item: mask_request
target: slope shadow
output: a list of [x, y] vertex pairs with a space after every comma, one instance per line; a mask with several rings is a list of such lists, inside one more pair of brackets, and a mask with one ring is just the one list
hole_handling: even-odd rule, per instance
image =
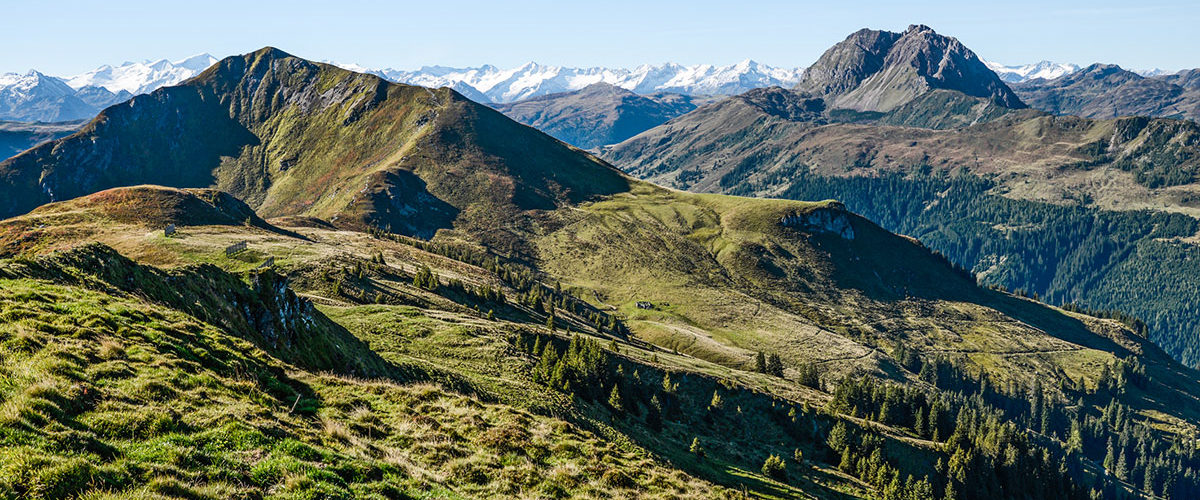
[[106, 109], [81, 130], [67, 137], [43, 144], [0, 163], [0, 218], [15, 216], [47, 203], [75, 198], [109, 188], [142, 184], [155, 184], [176, 187], [206, 187], [215, 184], [214, 170], [224, 156], [237, 156], [245, 146], [259, 145], [259, 139], [242, 124], [231, 117], [228, 109], [215, 96], [205, 96], [199, 88], [181, 86], [162, 88]]
[[834, 266], [832, 278], [837, 288], [859, 290], [869, 299], [883, 303], [890, 303], [913, 298], [929, 300], [971, 303], [990, 308], [1059, 339], [1085, 347], [1110, 352], [1120, 356], [1131, 354], [1128, 349], [1088, 329], [1081, 321], [1042, 304], [978, 286], [973, 275], [949, 262], [945, 257], [928, 249], [916, 241], [887, 232], [865, 219], [852, 217], [857, 238], [848, 240], [832, 235], [816, 235], [809, 240], [827, 253]]
[[402, 235], [428, 240], [434, 236], [438, 229], [451, 229], [460, 212], [457, 208], [429, 192], [425, 181], [410, 171], [401, 169], [393, 169], [372, 175], [370, 194], [365, 200], [364, 219], [374, 226]]

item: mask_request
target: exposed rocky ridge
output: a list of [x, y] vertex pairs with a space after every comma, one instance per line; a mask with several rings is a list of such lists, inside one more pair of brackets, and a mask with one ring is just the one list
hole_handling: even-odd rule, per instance
[[934, 89], [956, 90], [970, 96], [985, 98], [1005, 107], [1015, 109], [1023, 108], [1024, 104], [976, 55], [955, 39], [937, 34], [927, 26], [913, 25], [902, 33], [862, 29], [825, 52], [818, 61], [807, 69], [796, 89], [828, 97], [830, 108], [846, 108], [861, 111], [890, 111]]
[[826, 110], [826, 104], [823, 99], [797, 93], [777, 87], [770, 87], [751, 91], [732, 98], [742, 101], [767, 114], [792, 121], [818, 121], [822, 119]]

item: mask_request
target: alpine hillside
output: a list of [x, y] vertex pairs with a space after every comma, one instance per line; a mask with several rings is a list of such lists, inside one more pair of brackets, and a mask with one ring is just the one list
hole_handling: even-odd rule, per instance
[[[123, 496], [400, 498], [405, 497], [760, 498], [1116, 498], [1125, 495], [1187, 497], [1200, 491], [1192, 437], [1200, 425], [1198, 376], [1146, 339], [1142, 323], [1120, 315], [1057, 307], [975, 283], [976, 277], [914, 239], [889, 232], [836, 201], [771, 200], [676, 191], [627, 177], [608, 164], [453, 92], [396, 84], [267, 49], [222, 60], [193, 79], [108, 109], [83, 130], [0, 163], [11, 216], [0, 223], [0, 361], [5, 379], [0, 417], [0, 492], [9, 497]], [[870, 117], [829, 111], [822, 99], [775, 88], [739, 100], [739, 113], [867, 127]], [[1166, 239], [1177, 227], [1151, 224]]]
[[[1078, 304], [1094, 310], [1119, 310], [1147, 322], [1150, 337], [1187, 364], [1200, 365], [1200, 318], [1194, 306], [1200, 298], [1200, 282], [1190, 264], [1200, 250], [1195, 244], [1200, 148], [1200, 127], [1190, 121], [1136, 117], [1097, 120], [1010, 108], [1013, 93], [992, 74], [954, 85], [986, 98], [943, 87], [909, 99], [910, 92], [879, 93], [886, 75], [916, 74], [917, 89], [937, 80], [923, 75], [935, 67], [879, 57], [904, 38], [928, 43], [926, 48], [909, 47], [902, 53], [936, 53], [955, 44], [929, 34], [924, 28], [912, 28], [906, 34], [860, 31], [823, 55], [806, 87], [818, 94], [777, 89], [751, 92], [698, 109], [605, 150], [602, 157], [634, 175], [680, 189], [794, 199], [834, 198], [889, 229], [914, 236], [979, 275], [984, 283], [1029, 293], [1061, 305]], [[837, 109], [838, 103], [877, 108], [881, 95], [902, 96], [887, 113]], [[948, 63], [938, 68], [964, 67]]]

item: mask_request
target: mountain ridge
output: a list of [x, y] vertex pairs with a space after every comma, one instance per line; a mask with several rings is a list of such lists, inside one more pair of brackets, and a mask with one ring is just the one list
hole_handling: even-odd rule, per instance
[[[227, 58], [178, 86], [165, 87], [110, 108], [78, 132], [0, 163], [5, 215], [17, 215], [47, 201], [60, 201], [115, 186], [148, 183], [190, 188], [216, 187], [233, 193], [267, 216], [310, 215], [341, 224], [392, 227], [397, 231], [427, 237], [457, 221], [479, 230], [528, 210], [549, 209], [567, 200], [577, 202], [595, 193], [626, 189], [628, 181], [619, 171], [582, 152], [505, 118], [498, 112], [468, 100], [449, 89], [431, 89], [390, 83], [378, 77], [306, 61], [270, 47], [246, 55]], [[491, 212], [462, 211], [481, 200], [491, 201]], [[431, 213], [419, 221], [406, 216], [418, 207]], [[126, 135], [148, 133], [147, 139], [124, 140]], [[328, 182], [314, 185], [306, 179], [324, 177]], [[172, 130], [171, 135], [149, 131]]]
[[[14, 375], [0, 420], [2, 494], [54, 497], [109, 491], [117, 495], [402, 497], [407, 496], [738, 496], [842, 498], [947, 491], [957, 500], [1049, 497], [1081, 500], [1118, 489], [1183, 498], [1197, 490], [1195, 454], [1174, 445], [1200, 428], [1198, 376], [1160, 351], [1131, 318], [1094, 316], [979, 285], [975, 276], [916, 239], [896, 234], [824, 196], [805, 201], [682, 192], [629, 178], [608, 164], [452, 91], [402, 85], [267, 49], [223, 59], [196, 77], [108, 109], [76, 134], [0, 163], [0, 200], [54, 201], [0, 222], [0, 295], [0, 365]], [[1102, 157], [1186, 122], [1128, 120], [1099, 124], [1022, 109], [985, 117], [994, 101], [935, 87], [913, 97], [905, 106], [954, 108], [936, 118], [913, 109], [877, 114], [830, 110], [822, 97], [769, 86], [689, 113], [739, 119], [741, 137], [768, 148], [799, 135], [883, 131], [851, 142], [836, 134], [810, 154], [830, 160], [811, 167], [835, 174], [880, 174], [884, 168], [908, 168], [944, 179], [967, 161], [917, 163], [919, 152], [966, 130], [986, 146], [996, 130], [1047, 138], [1065, 157]], [[808, 174], [791, 151], [758, 150], [752, 158], [705, 156], [721, 148], [682, 147], [714, 166], [729, 186], [770, 186]], [[1194, 229], [1179, 218], [1109, 225], [1144, 228], [1152, 239], [1170, 239]], [[948, 121], [952, 115], [979, 122], [958, 129], [878, 125], [880, 120]], [[738, 143], [719, 123], [698, 134], [719, 147]], [[204, 189], [134, 185], [134, 181], [197, 185]], [[1110, 450], [1128, 465], [1108, 472]], [[1087, 141], [1095, 136], [1116, 138], [1103, 148]], [[774, 163], [776, 172], [753, 172], [758, 163]]]
[[1032, 106], [1051, 113], [1101, 119], [1125, 116], [1145, 116], [1188, 119], [1195, 120], [1200, 119], [1200, 89], [1184, 86], [1191, 84], [1186, 71], [1176, 75], [1147, 77], [1114, 65], [1097, 63], [1052, 80], [1032, 80], [1015, 85], [1015, 91]]

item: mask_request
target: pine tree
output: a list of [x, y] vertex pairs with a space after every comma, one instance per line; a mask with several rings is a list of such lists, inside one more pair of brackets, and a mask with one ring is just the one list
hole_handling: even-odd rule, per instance
[[849, 430], [844, 422], [838, 421], [830, 430], [827, 435], [826, 442], [835, 452], [839, 452], [849, 449]]
[[705, 457], [705, 452], [700, 443], [698, 437], [694, 437], [694, 438], [689, 448], [689, 452], [701, 458]]
[[614, 384], [607, 401], [609, 406], [615, 411], [619, 413], [624, 412], [624, 407], [622, 403], [622, 399], [619, 391], [618, 384]]
[[842, 452], [838, 467], [839, 469], [848, 474], [854, 475], [856, 470], [854, 457], [850, 449], [847, 446]]
[[1116, 467], [1116, 462], [1112, 438], [1110, 437], [1107, 442], [1106, 453], [1103, 463], [1104, 468], [1111, 473], [1115, 471]]
[[959, 500], [959, 495], [954, 485], [954, 481], [948, 481], [945, 490], [943, 497], [946, 500]]
[[717, 391], [714, 391], [713, 396], [711, 400], [708, 408], [710, 411], [714, 410], [718, 410], [722, 408], [724, 404], [723, 400]]
[[766, 364], [766, 372], [780, 378], [784, 377], [784, 367], [780, 357], [776, 354], [772, 353], [768, 358]]
[[767, 371], [766, 357], [762, 351], [758, 351], [755, 360], [755, 371], [761, 373], [766, 373]]

